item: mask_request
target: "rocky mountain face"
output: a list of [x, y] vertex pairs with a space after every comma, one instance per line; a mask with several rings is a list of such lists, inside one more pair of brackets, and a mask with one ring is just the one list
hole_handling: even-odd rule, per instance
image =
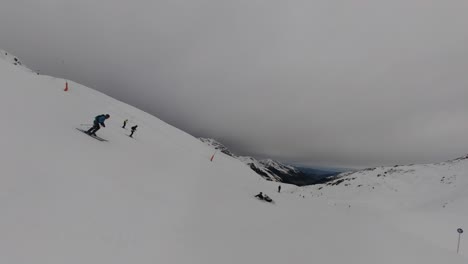
[[328, 177], [320, 177], [312, 175], [309, 175], [294, 167], [271, 159], [258, 160], [249, 156], [239, 156], [233, 153], [225, 146], [216, 140], [208, 138], [198, 138], [203, 142], [211, 146], [217, 150], [227, 155], [237, 159], [243, 162], [263, 178], [269, 181], [281, 182], [288, 183], [300, 186], [316, 184], [325, 182], [329, 180]]

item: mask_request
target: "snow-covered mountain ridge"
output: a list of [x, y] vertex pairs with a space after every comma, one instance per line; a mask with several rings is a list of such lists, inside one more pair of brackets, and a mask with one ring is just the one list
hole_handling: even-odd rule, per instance
[[18, 58], [12, 54], [10, 54], [6, 51], [0, 49], [0, 59], [6, 62], [21, 68], [27, 71], [34, 72], [28, 68], [24, 66]]
[[294, 184], [300, 186], [314, 184], [321, 181], [316, 180], [305, 174], [296, 168], [271, 159], [258, 160], [252, 157], [248, 156], [239, 156], [233, 153], [225, 146], [219, 142], [214, 139], [208, 138], [198, 138], [203, 142], [217, 150], [225, 154], [241, 161], [244, 163], [259, 175], [265, 179], [269, 181], [280, 182]]
[[[468, 155], [462, 157], [448, 161], [434, 164], [425, 164], [397, 165], [389, 167], [379, 167], [369, 168], [358, 171], [341, 173], [335, 177], [332, 181], [314, 186], [306, 187], [301, 191], [310, 191], [315, 195], [319, 194], [337, 198], [350, 200], [363, 199], [363, 196], [373, 196], [394, 195], [396, 200], [404, 195], [422, 195], [421, 199], [425, 199], [424, 194], [428, 195], [432, 193], [440, 198], [442, 194], [450, 195], [456, 186], [468, 186], [468, 180], [466, 176], [468, 169]], [[445, 205], [450, 202], [450, 199], [443, 203]], [[375, 200], [376, 196], [368, 200]]]

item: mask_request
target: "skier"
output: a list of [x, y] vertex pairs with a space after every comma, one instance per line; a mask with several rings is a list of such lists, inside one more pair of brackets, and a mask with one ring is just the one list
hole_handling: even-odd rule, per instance
[[90, 128], [86, 133], [93, 136], [96, 136], [96, 132], [100, 129], [100, 125], [101, 126], [105, 127], [104, 121], [109, 118], [110, 118], [110, 115], [108, 114], [104, 114], [96, 116], [93, 123], [93, 127]]
[[260, 193], [254, 196], [255, 197], [259, 198], [261, 200], [265, 199], [264, 198], [262, 192], [260, 192]]
[[125, 128], [128, 121], [128, 119], [124, 120], [122, 128]]
[[139, 126], [136, 125], [132, 127], [131, 128], [131, 134], [128, 136], [132, 137], [133, 133], [135, 132], [137, 127]]
[[279, 185], [278, 188], [278, 193], [280, 193], [281, 189], [281, 185]]

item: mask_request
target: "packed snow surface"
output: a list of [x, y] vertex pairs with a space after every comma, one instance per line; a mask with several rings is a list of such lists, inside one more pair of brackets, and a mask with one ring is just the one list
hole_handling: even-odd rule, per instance
[[[0, 182], [0, 264], [111, 264], [198, 263], [202, 264], [257, 263], [354, 263], [358, 264], [413, 263], [467, 263], [468, 241], [461, 240], [460, 254], [455, 253], [458, 236], [456, 229], [468, 224], [467, 160], [463, 159], [445, 164], [408, 166], [389, 173], [390, 168], [380, 168], [342, 177], [356, 177], [334, 185], [324, 185], [302, 188], [284, 185], [281, 193], [277, 193], [278, 183], [266, 182], [241, 162], [219, 152], [211, 163], [213, 149], [191, 136], [140, 110], [76, 83], [69, 82], [69, 92], [64, 91], [65, 80], [36, 74], [15, 62], [14, 57], [2, 51], [0, 59], [0, 116], [3, 126], [0, 142], [1, 173]], [[97, 114], [109, 113], [111, 117], [97, 134], [109, 141], [100, 142], [74, 129], [87, 127]], [[128, 127], [138, 124], [134, 139], [128, 137], [129, 130], [121, 128], [124, 119], [129, 119]], [[267, 203], [252, 197], [261, 191], [272, 197], [275, 203]]]

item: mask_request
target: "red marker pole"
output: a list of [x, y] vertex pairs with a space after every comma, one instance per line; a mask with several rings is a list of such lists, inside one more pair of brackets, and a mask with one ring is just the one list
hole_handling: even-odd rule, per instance
[[211, 156], [210, 161], [212, 162], [217, 151], [215, 151], [215, 153]]
[[64, 91], [68, 91], [68, 83], [66, 80], [65, 87]]

